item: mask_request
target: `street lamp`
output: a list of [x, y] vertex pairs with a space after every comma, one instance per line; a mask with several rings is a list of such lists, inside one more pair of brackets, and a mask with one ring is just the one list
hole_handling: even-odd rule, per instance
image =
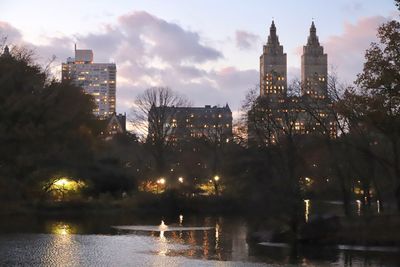
[[178, 180], [180, 183], [183, 183], [184, 180], [183, 177], [179, 177]]
[[218, 180], [219, 182], [220, 178], [218, 175], [215, 175], [214, 178], [214, 186], [216, 195], [219, 195]]

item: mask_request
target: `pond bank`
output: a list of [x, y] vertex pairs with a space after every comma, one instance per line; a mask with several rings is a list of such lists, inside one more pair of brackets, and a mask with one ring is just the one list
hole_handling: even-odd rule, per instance
[[301, 245], [323, 245], [327, 246], [338, 245], [373, 246], [400, 247], [400, 215], [374, 215], [348, 218], [335, 216], [327, 217], [318, 217], [311, 221], [299, 225], [299, 230], [297, 235], [290, 231], [286, 225], [272, 231], [268, 230], [262, 230], [256, 231], [250, 235], [250, 239], [254, 242], [260, 242], [275, 244], [286, 244], [296, 242]]

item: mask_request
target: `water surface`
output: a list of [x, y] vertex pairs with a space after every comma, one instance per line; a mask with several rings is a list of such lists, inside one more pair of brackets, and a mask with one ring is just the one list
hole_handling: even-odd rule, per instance
[[[360, 249], [329, 247], [304, 246], [294, 249], [284, 244], [263, 245], [249, 241], [249, 235], [253, 230], [255, 225], [262, 223], [255, 218], [249, 218], [218, 216], [187, 216], [182, 213], [168, 217], [124, 215], [92, 216], [62, 216], [44, 217], [38, 216], [1, 218], [0, 227], [0, 266], [286, 266], [290, 265], [297, 266], [400, 266], [400, 253], [396, 251], [364, 251]], [[163, 219], [168, 226], [169, 231], [161, 231], [156, 227]], [[119, 225], [129, 226], [125, 229], [112, 228]]]

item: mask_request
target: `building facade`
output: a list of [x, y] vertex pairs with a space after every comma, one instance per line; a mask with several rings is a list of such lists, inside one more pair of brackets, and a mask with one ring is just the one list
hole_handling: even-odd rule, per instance
[[96, 108], [92, 111], [98, 118], [103, 119], [107, 118], [116, 112], [116, 65], [113, 63], [93, 63], [93, 51], [89, 50], [75, 49], [75, 58], [67, 58], [67, 62], [62, 64], [62, 81], [70, 81], [77, 86], [82, 87], [86, 93], [91, 95], [94, 97]]
[[153, 138], [157, 136], [163, 135], [171, 141], [176, 142], [186, 141], [195, 138], [205, 138], [212, 139], [219, 142], [230, 142], [232, 139], [232, 113], [228, 105], [221, 107], [207, 105], [204, 107], [157, 107], [153, 106], [150, 110], [148, 117], [148, 138]]
[[287, 78], [287, 58], [282, 45], [280, 45], [274, 20], [271, 25], [267, 43], [263, 46], [263, 52], [260, 58], [260, 95], [255, 106], [249, 111], [248, 132], [249, 141], [256, 141], [259, 145], [260, 143], [272, 144], [276, 142], [280, 136], [287, 134], [295, 135], [312, 134], [317, 134], [328, 135], [334, 138], [337, 134], [336, 124], [331, 102], [328, 95], [328, 86], [327, 82], [328, 76], [327, 66], [328, 62], [328, 58], [319, 42], [314, 21], [311, 25], [307, 43], [303, 48], [303, 53], [301, 59], [301, 79], [298, 90], [288, 89]]
[[112, 139], [115, 135], [122, 134], [126, 133], [126, 114], [118, 114], [114, 113], [106, 119], [100, 121], [104, 123], [101, 126], [101, 130], [100, 135], [107, 140], [108, 140]]

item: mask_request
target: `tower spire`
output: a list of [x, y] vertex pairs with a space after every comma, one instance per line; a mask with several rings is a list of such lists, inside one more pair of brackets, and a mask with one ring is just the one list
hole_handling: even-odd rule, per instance
[[278, 45], [279, 47], [279, 42], [278, 37], [276, 33], [276, 27], [273, 19], [270, 27], [270, 33], [268, 37], [268, 41], [267, 44], [270, 45]]
[[6, 45], [4, 48], [2, 56], [5, 57], [9, 57], [10, 55], [10, 51], [8, 46]]
[[318, 46], [320, 45], [317, 34], [316, 33], [316, 28], [313, 19], [310, 29], [310, 36], [309, 34], [307, 45], [310, 46]]

